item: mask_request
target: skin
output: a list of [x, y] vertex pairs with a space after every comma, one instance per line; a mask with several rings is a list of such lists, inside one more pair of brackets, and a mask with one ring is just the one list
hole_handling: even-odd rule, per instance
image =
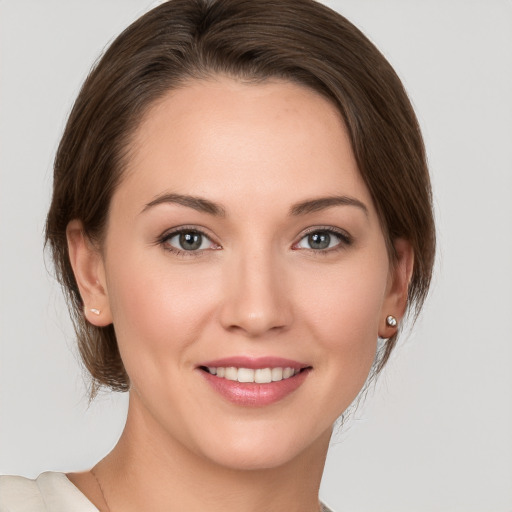
[[[388, 314], [402, 318], [414, 258], [408, 242], [396, 239], [397, 262], [391, 265], [379, 219], [368, 190], [359, 173], [341, 115], [329, 101], [307, 88], [280, 80], [248, 85], [222, 76], [171, 91], [149, 111], [136, 131], [125, 175], [113, 197], [103, 247], [95, 248], [83, 235], [79, 220], [67, 226], [70, 257], [91, 324], [115, 325], [120, 351], [131, 382], [129, 411], [125, 430], [116, 448], [94, 468], [111, 511], [153, 510], [230, 511], [318, 510], [318, 490], [333, 423], [357, 395], [365, 381], [375, 356], [377, 337], [390, 337], [395, 331], [384, 322]], [[301, 386], [281, 401], [262, 407], [244, 407], [230, 402], [213, 390], [196, 366], [208, 360], [239, 355], [284, 357], [305, 363], [312, 368]], [[185, 205], [166, 201], [146, 206], [166, 193], [200, 197], [220, 205], [224, 215], [214, 215]], [[180, 226], [205, 233], [201, 250], [176, 253], [179, 238], [162, 236]], [[94, 477], [88, 472], [68, 476], [99, 509], [108, 510]], [[318, 204], [314, 211], [290, 214], [297, 203], [342, 196], [359, 204]], [[338, 230], [342, 236], [331, 233], [331, 246], [326, 249], [311, 248], [308, 231]]]

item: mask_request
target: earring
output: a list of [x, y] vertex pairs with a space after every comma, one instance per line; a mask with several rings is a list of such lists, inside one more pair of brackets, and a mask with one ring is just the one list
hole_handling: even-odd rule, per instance
[[397, 326], [397, 320], [394, 316], [390, 315], [386, 317], [386, 323], [389, 327], [393, 327], [393, 328]]
[[90, 311], [96, 315], [100, 315], [100, 310], [99, 310], [95, 308], [91, 308]]

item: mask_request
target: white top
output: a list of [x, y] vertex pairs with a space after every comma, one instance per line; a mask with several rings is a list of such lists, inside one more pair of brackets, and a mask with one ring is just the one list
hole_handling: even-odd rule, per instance
[[98, 512], [97, 508], [74, 486], [64, 473], [52, 472], [44, 472], [34, 480], [19, 476], [0, 476], [0, 512]]
[[[96, 508], [67, 477], [64, 473], [54, 472], [44, 472], [34, 480], [19, 476], [0, 476], [0, 512], [100, 512]], [[329, 508], [322, 504], [322, 512], [331, 512]]]

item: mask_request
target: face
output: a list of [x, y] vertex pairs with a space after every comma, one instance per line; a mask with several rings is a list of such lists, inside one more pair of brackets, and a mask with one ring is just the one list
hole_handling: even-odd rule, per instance
[[162, 436], [215, 463], [231, 467], [260, 468], [276, 466], [296, 457], [320, 440], [328, 439], [334, 421], [354, 399], [367, 377], [375, 355], [377, 338], [391, 304], [393, 284], [385, 241], [372, 200], [358, 170], [344, 125], [335, 107], [319, 95], [299, 85], [278, 81], [247, 85], [222, 77], [193, 83], [171, 92], [150, 110], [136, 132], [126, 173], [112, 200], [99, 275], [105, 294], [101, 321], [113, 321], [122, 357], [131, 382], [130, 411]]

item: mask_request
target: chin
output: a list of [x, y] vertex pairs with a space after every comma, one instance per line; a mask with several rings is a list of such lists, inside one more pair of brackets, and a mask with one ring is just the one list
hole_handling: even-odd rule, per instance
[[266, 432], [262, 433], [247, 430], [244, 434], [236, 434], [229, 436], [224, 435], [221, 439], [217, 438], [217, 442], [208, 442], [201, 451], [203, 455], [217, 465], [234, 470], [245, 470], [249, 471], [264, 470], [282, 467], [298, 459], [316, 455], [320, 452], [326, 453], [332, 431], [331, 427], [320, 433], [293, 431], [289, 429], [269, 428]]
[[249, 471], [268, 470], [283, 467], [297, 458], [303, 452], [292, 450], [279, 450], [278, 453], [268, 448], [259, 447], [257, 450], [253, 449], [241, 449], [237, 447], [234, 449], [218, 454], [210, 454], [209, 458], [218, 465], [227, 469], [238, 471]]

